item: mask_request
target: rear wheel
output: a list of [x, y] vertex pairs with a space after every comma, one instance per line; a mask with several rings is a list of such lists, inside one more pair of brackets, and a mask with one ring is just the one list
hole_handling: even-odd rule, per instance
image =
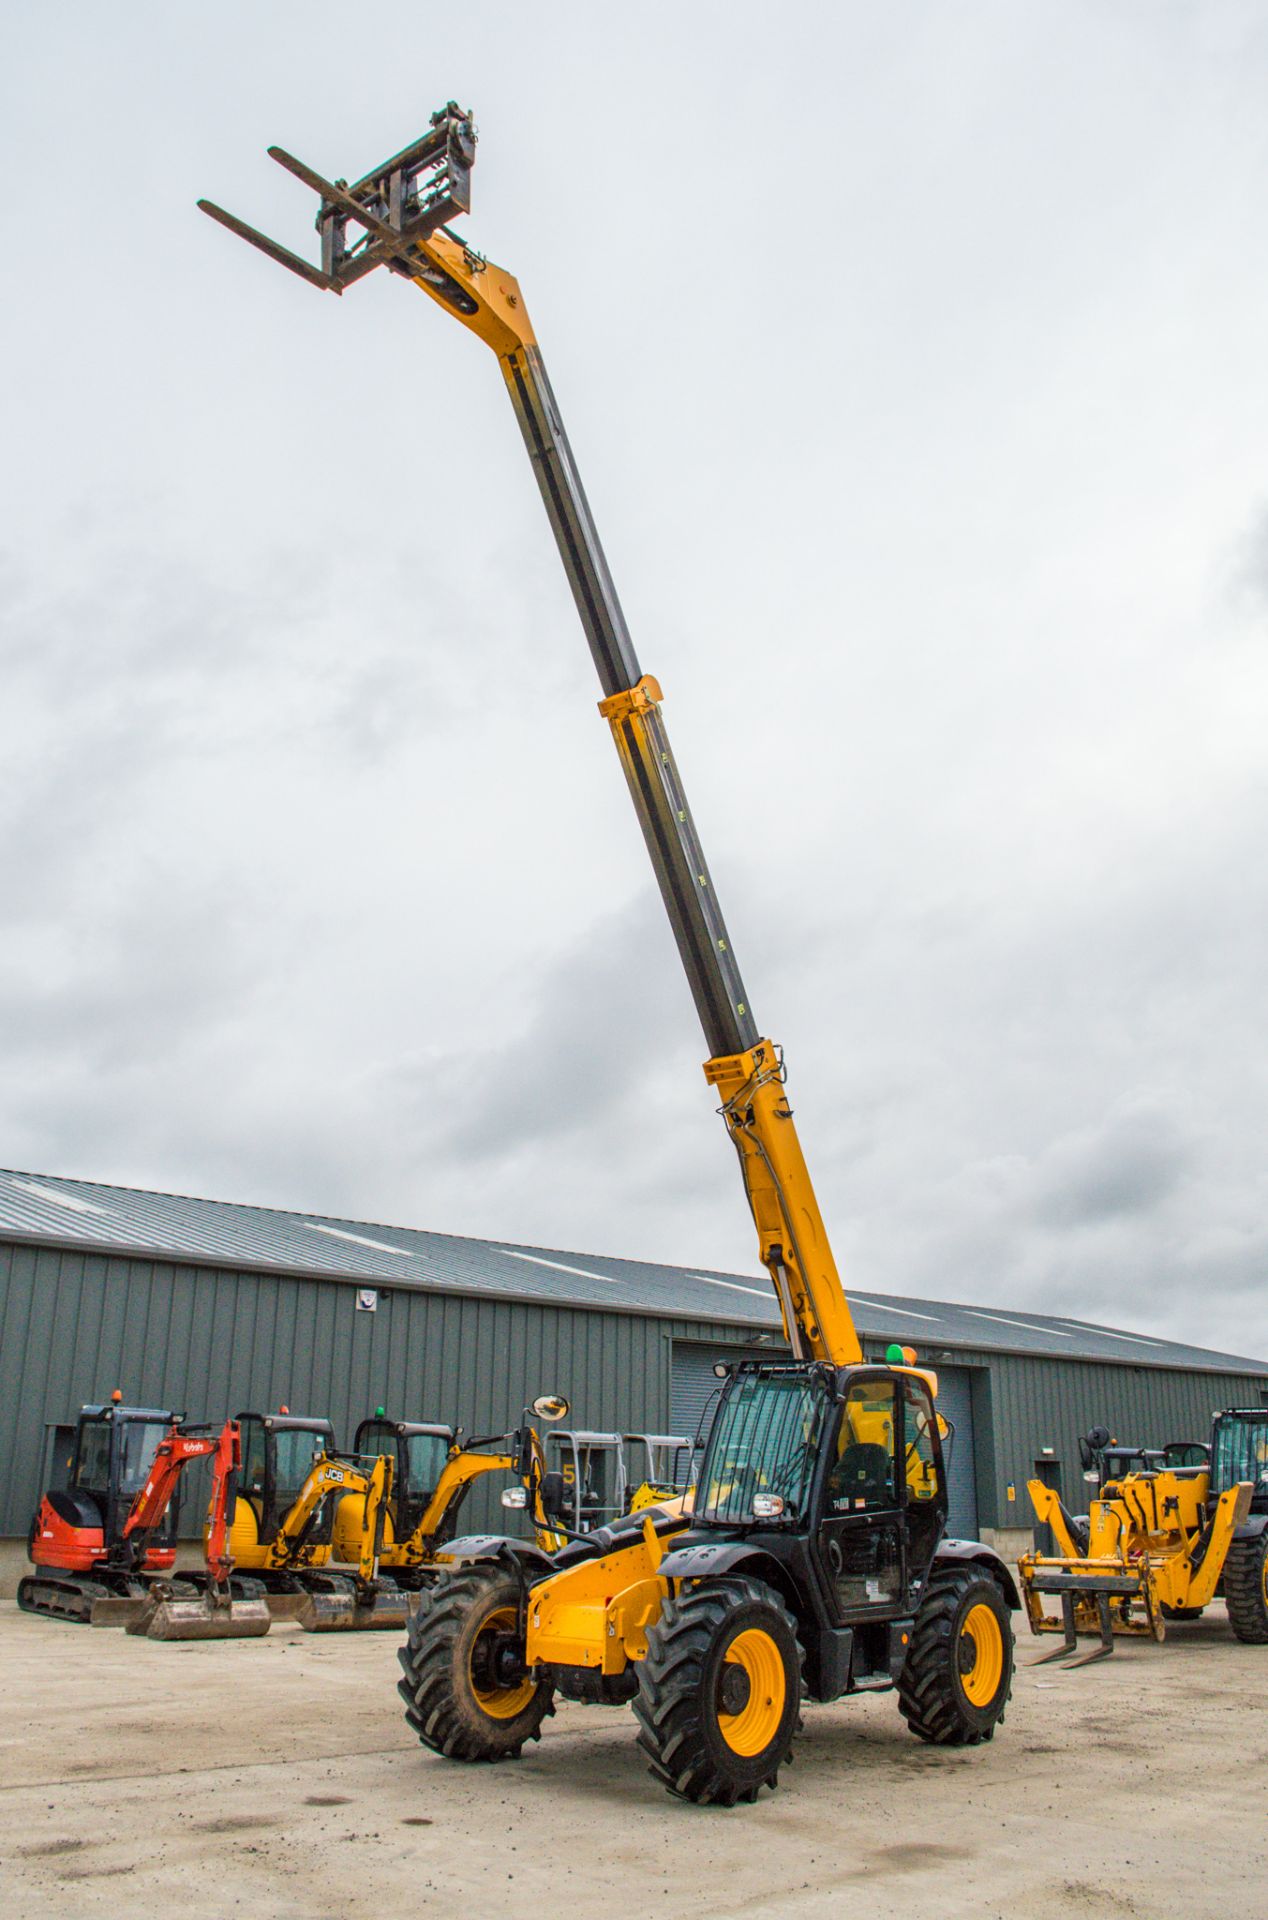
[[910, 1647], [898, 1685], [901, 1708], [912, 1732], [935, 1745], [976, 1745], [990, 1739], [1004, 1712], [1011, 1690], [1013, 1671], [1013, 1633], [1007, 1604], [997, 1582], [978, 1568], [960, 1565], [934, 1570], [914, 1623]]
[[398, 1656], [404, 1675], [397, 1688], [405, 1702], [405, 1717], [424, 1745], [449, 1758], [466, 1761], [491, 1761], [518, 1757], [525, 1740], [539, 1738], [542, 1719], [554, 1711], [552, 1686], [534, 1680], [524, 1669], [518, 1628], [520, 1587], [514, 1575], [499, 1567], [478, 1564], [461, 1568], [423, 1591], [409, 1624], [408, 1637]]
[[1244, 1643], [1268, 1644], [1268, 1528], [1253, 1538], [1231, 1541], [1224, 1568], [1224, 1594], [1229, 1621], [1235, 1636]]
[[800, 1710], [802, 1654], [793, 1620], [775, 1591], [756, 1579], [737, 1577], [697, 1585], [664, 1602], [658, 1623], [647, 1630], [648, 1654], [637, 1665], [639, 1691], [633, 1707], [640, 1726], [639, 1743], [651, 1762], [651, 1772], [671, 1791], [694, 1802], [732, 1806], [739, 1800], [754, 1801], [763, 1784], [774, 1788], [780, 1768], [788, 1758]]

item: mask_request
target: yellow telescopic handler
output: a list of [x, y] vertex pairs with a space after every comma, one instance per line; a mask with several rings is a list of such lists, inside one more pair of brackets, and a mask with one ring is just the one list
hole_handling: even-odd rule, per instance
[[[414, 285], [494, 351], [516, 414], [600, 679], [600, 715], [611, 730], [710, 1051], [704, 1071], [735, 1149], [764, 1264], [779, 1304], [791, 1358], [728, 1368], [693, 1495], [596, 1527], [551, 1556], [529, 1541], [481, 1538], [449, 1542], [452, 1571], [423, 1590], [401, 1656], [406, 1719], [425, 1746], [458, 1762], [515, 1757], [554, 1709], [554, 1699], [632, 1704], [651, 1771], [671, 1791], [695, 1802], [733, 1805], [775, 1785], [800, 1724], [802, 1702], [894, 1687], [910, 1729], [926, 1742], [965, 1747], [989, 1740], [1005, 1712], [1014, 1668], [1010, 1610], [1021, 1604], [1011, 1572], [985, 1544], [946, 1538], [948, 1495], [934, 1377], [898, 1347], [881, 1362], [865, 1361], [796, 1132], [781, 1050], [757, 1025], [669, 743], [658, 682], [640, 668], [519, 287], [513, 276], [478, 255], [448, 223], [468, 210], [476, 137], [471, 116], [450, 102], [422, 138], [351, 186], [326, 179], [278, 147], [270, 154], [319, 196], [320, 267], [310, 264], [206, 201], [203, 210], [314, 286], [339, 293], [381, 264]], [[763, 783], [779, 774], [778, 749], [758, 711], [733, 770], [736, 803], [758, 805]]]

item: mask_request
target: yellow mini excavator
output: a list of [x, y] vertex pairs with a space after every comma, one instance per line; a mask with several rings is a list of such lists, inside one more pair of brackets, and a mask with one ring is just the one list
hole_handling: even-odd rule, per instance
[[[415, 1592], [435, 1574], [469, 1492], [479, 1479], [493, 1473], [516, 1476], [524, 1505], [532, 1514], [537, 1542], [548, 1553], [564, 1545], [565, 1535], [551, 1524], [543, 1504], [543, 1491], [549, 1492], [541, 1444], [528, 1416], [556, 1420], [567, 1416], [568, 1402], [560, 1396], [546, 1395], [526, 1409], [519, 1428], [509, 1433], [465, 1440], [452, 1426], [389, 1420], [381, 1407], [358, 1427], [353, 1448], [359, 1456], [390, 1456], [393, 1462], [392, 1493], [386, 1505], [380, 1565], [401, 1588]], [[335, 1561], [356, 1560], [365, 1534], [365, 1496], [351, 1489], [338, 1502], [332, 1543]], [[487, 1451], [497, 1444], [504, 1450]]]
[[[294, 1618], [308, 1631], [399, 1628], [407, 1621], [408, 1605], [404, 1592], [378, 1569], [385, 1518], [392, 1491], [393, 1459], [389, 1453], [373, 1460], [335, 1452], [329, 1421], [292, 1415], [284, 1407], [275, 1415], [239, 1413], [242, 1466], [228, 1543], [235, 1567], [263, 1584], [272, 1617]], [[353, 1574], [330, 1568], [335, 1510], [341, 1495], [351, 1492], [359, 1496], [359, 1519], [347, 1556], [357, 1569]]]
[[[1215, 1415], [1209, 1443], [1179, 1443], [1154, 1453], [1116, 1446], [1105, 1428], [1094, 1428], [1080, 1444], [1086, 1478], [1099, 1489], [1086, 1518], [1069, 1514], [1055, 1490], [1036, 1479], [1027, 1484], [1038, 1522], [1051, 1530], [1057, 1553], [1028, 1553], [1018, 1562], [1025, 1605], [1034, 1634], [1062, 1633], [1063, 1641], [1030, 1664], [1059, 1660], [1075, 1668], [1111, 1655], [1116, 1634], [1164, 1638], [1166, 1620], [1196, 1619], [1217, 1594], [1223, 1595], [1232, 1632], [1240, 1641], [1268, 1645], [1268, 1408], [1226, 1410]], [[1098, 1635], [1098, 1645], [1076, 1658], [1079, 1634]], [[1060, 1613], [1045, 1612], [1045, 1597], [1059, 1600]]]
[[[675, 1794], [729, 1806], [775, 1784], [800, 1723], [802, 1701], [893, 1687], [912, 1732], [933, 1743], [968, 1747], [990, 1739], [1011, 1693], [1015, 1583], [1005, 1564], [984, 1544], [946, 1539], [947, 1483], [932, 1376], [899, 1347], [882, 1362], [865, 1361], [796, 1132], [780, 1048], [757, 1025], [670, 747], [658, 681], [641, 671], [519, 288], [513, 276], [478, 255], [448, 224], [469, 208], [476, 135], [471, 116], [450, 102], [419, 140], [352, 185], [326, 179], [277, 147], [270, 154], [320, 196], [321, 266], [310, 264], [206, 201], [205, 211], [316, 287], [339, 293], [381, 264], [416, 287], [496, 353], [601, 680], [602, 702], [710, 1049], [704, 1075], [720, 1104], [792, 1355], [788, 1362], [744, 1362], [726, 1371], [689, 1514], [682, 1499], [599, 1526], [552, 1557], [524, 1539], [450, 1541], [452, 1570], [422, 1592], [401, 1657], [405, 1716], [425, 1746], [456, 1761], [489, 1761], [517, 1755], [553, 1709], [553, 1698], [632, 1703], [651, 1770]], [[759, 708], [735, 759], [733, 789], [744, 806], [782, 771], [780, 747]]]

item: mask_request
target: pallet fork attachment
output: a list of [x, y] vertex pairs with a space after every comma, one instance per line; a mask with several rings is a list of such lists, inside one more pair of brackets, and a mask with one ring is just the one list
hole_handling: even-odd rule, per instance
[[1108, 1595], [1096, 1594], [1097, 1622], [1100, 1632], [1100, 1643], [1092, 1650], [1079, 1656], [1075, 1611], [1075, 1595], [1069, 1592], [1061, 1594], [1063, 1643], [1025, 1663], [1032, 1668], [1058, 1661], [1068, 1670], [1094, 1663], [1110, 1656], [1114, 1651], [1113, 1626]]
[[[381, 264], [412, 277], [425, 265], [415, 248], [453, 218], [471, 209], [470, 174], [475, 155], [476, 133], [472, 116], [451, 102], [431, 117], [430, 132], [350, 187], [345, 180], [330, 181], [277, 145], [267, 149], [270, 157], [319, 195], [321, 204], [316, 223], [321, 243], [321, 267], [310, 263], [209, 200], [199, 199], [199, 209], [313, 286], [338, 294]], [[360, 236], [348, 241], [348, 223], [361, 229]]]

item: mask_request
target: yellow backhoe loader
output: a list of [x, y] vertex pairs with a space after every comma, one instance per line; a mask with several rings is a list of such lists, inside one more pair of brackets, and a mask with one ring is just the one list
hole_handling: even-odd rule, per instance
[[[463, 1440], [454, 1428], [438, 1424], [392, 1421], [381, 1407], [358, 1427], [354, 1444], [357, 1455], [389, 1455], [393, 1461], [392, 1493], [386, 1504], [380, 1565], [403, 1590], [416, 1591], [437, 1571], [447, 1542], [453, 1538], [460, 1510], [476, 1481], [490, 1474], [515, 1475], [525, 1496], [524, 1505], [532, 1514], [537, 1542], [546, 1553], [563, 1546], [566, 1535], [551, 1524], [542, 1502], [547, 1475], [541, 1444], [528, 1416], [554, 1420], [567, 1416], [568, 1402], [560, 1396], [541, 1396], [525, 1414], [519, 1428], [506, 1434]], [[338, 1502], [332, 1541], [332, 1557], [337, 1561], [356, 1560], [365, 1529], [365, 1496], [351, 1489]], [[501, 1442], [503, 1451], [485, 1450]]]
[[[1167, 1620], [1196, 1619], [1218, 1593], [1223, 1596], [1232, 1632], [1240, 1641], [1268, 1645], [1268, 1409], [1228, 1409], [1215, 1415], [1210, 1443], [1178, 1443], [1154, 1453], [1115, 1446], [1106, 1429], [1094, 1429], [1081, 1444], [1086, 1478], [1100, 1489], [1085, 1518], [1069, 1514], [1056, 1491], [1035, 1478], [1027, 1484], [1038, 1522], [1049, 1529], [1058, 1552], [1024, 1554], [1018, 1563], [1030, 1627], [1036, 1635], [1062, 1633], [1063, 1642], [1030, 1664], [1059, 1660], [1075, 1668], [1111, 1655], [1116, 1635], [1147, 1635], [1162, 1642]], [[1076, 1658], [1079, 1634], [1097, 1634], [1098, 1645]], [[1045, 1598], [1058, 1599], [1060, 1613], [1045, 1612]], [[1198, 1460], [1199, 1465], [1168, 1464], [1173, 1457]]]
[[[392, 1489], [393, 1459], [390, 1453], [372, 1460], [336, 1452], [329, 1421], [292, 1415], [284, 1408], [275, 1415], [240, 1413], [242, 1468], [229, 1533], [229, 1550], [236, 1568], [262, 1582], [273, 1618], [294, 1618], [308, 1631], [400, 1628], [409, 1616], [406, 1594], [379, 1570], [385, 1516]], [[359, 1498], [358, 1523], [347, 1539], [347, 1558], [356, 1566], [355, 1574], [330, 1568], [335, 1510], [341, 1495], [351, 1492]]]
[[[466, 244], [448, 223], [469, 208], [476, 133], [470, 114], [449, 103], [422, 138], [352, 185], [326, 179], [278, 147], [270, 154], [320, 196], [321, 266], [312, 265], [206, 201], [203, 210], [316, 287], [339, 293], [381, 264], [421, 290], [497, 355], [600, 678], [602, 718], [611, 730], [710, 1049], [704, 1075], [721, 1107], [791, 1351], [789, 1362], [745, 1362], [726, 1372], [689, 1513], [681, 1500], [599, 1526], [552, 1557], [525, 1540], [449, 1542], [453, 1570], [422, 1592], [401, 1657], [405, 1716], [425, 1747], [459, 1761], [514, 1757], [539, 1731], [557, 1692], [577, 1701], [632, 1702], [651, 1771], [672, 1791], [694, 1801], [731, 1805], [775, 1784], [800, 1723], [802, 1701], [895, 1687], [909, 1727], [926, 1742], [969, 1747], [990, 1739], [1004, 1712], [1012, 1681], [1014, 1578], [995, 1552], [978, 1543], [946, 1539], [947, 1479], [934, 1403], [936, 1380], [901, 1347], [865, 1361], [796, 1132], [781, 1050], [757, 1025], [669, 743], [658, 682], [640, 668], [517, 281]], [[743, 742], [737, 740], [729, 795], [740, 808], [760, 807], [763, 784], [786, 776], [785, 753], [757, 702]]]

